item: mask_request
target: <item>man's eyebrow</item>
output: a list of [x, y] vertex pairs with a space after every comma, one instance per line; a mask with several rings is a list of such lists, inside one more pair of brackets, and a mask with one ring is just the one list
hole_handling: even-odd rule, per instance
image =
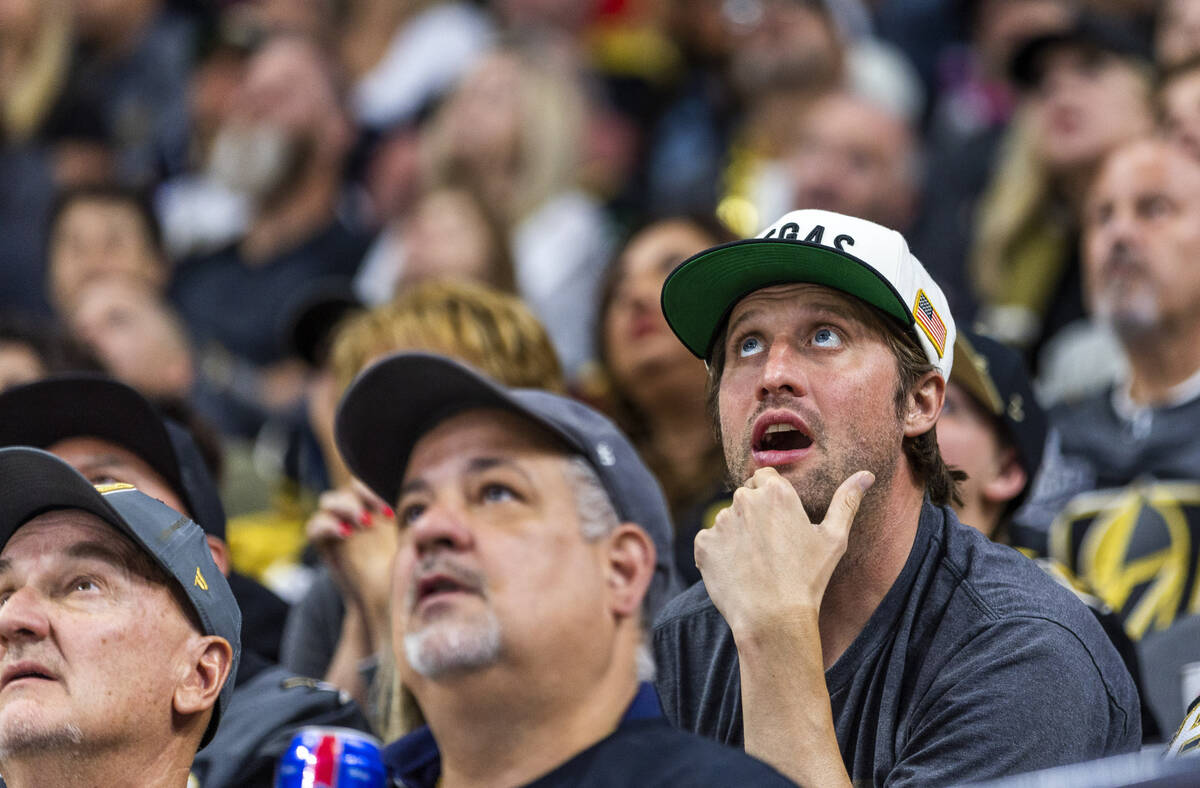
[[397, 494], [397, 499], [401, 498], [409, 494], [425, 491], [429, 490], [429, 485], [423, 479], [417, 478], [404, 483], [400, 488]]
[[[863, 322], [842, 304], [834, 300], [811, 302], [803, 307], [810, 319], [823, 319], [836, 318], [840, 320], [853, 320], [859, 323]], [[726, 332], [727, 337], [733, 336], [741, 323], [754, 319], [764, 311], [761, 307], [751, 307], [730, 322]]]
[[755, 317], [761, 312], [760, 308], [754, 307], [744, 311], [730, 322], [726, 330], [726, 336], [729, 337], [736, 333], [737, 329], [740, 324], [749, 320]]
[[[469, 475], [476, 475], [497, 467], [503, 467], [510, 468], [532, 484], [532, 479], [519, 464], [510, 459], [501, 457], [477, 457], [468, 461], [465, 473]], [[430, 485], [421, 478], [415, 478], [402, 485], [398, 494], [398, 498], [414, 493], [429, 491]]]
[[529, 481], [529, 476], [520, 465], [511, 459], [498, 457], [479, 457], [471, 460], [468, 464], [467, 469], [467, 473], [472, 474], [478, 474], [497, 467], [503, 467], [511, 469]]
[[96, 455], [75, 465], [77, 471], [86, 477], [100, 471], [109, 471], [126, 469], [130, 466], [126, 459], [115, 454]]
[[128, 572], [131, 568], [129, 557], [121, 551], [103, 542], [91, 540], [73, 544], [67, 548], [65, 552], [68, 557], [78, 559], [97, 560]]

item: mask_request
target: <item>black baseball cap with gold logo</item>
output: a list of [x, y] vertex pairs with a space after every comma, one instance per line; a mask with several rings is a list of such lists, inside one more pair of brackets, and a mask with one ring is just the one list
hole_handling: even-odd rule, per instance
[[134, 544], [151, 556], [179, 586], [199, 620], [203, 634], [223, 637], [233, 650], [232, 666], [201, 744], [208, 744], [232, 695], [241, 649], [241, 612], [226, 580], [214, 562], [203, 530], [189, 518], [128, 484], [93, 485], [66, 462], [47, 452], [29, 447], [0, 448], [0, 551], [23, 524], [46, 511], [76, 508], [93, 514], [131, 539]]
[[[1048, 420], [1033, 391], [1030, 377], [1020, 356], [1016, 351], [989, 337], [964, 330], [959, 332], [956, 342], [955, 363], [950, 382], [960, 386], [994, 418], [1004, 437], [1016, 450], [1018, 461], [1031, 481], [1041, 466], [1048, 433]], [[1022, 502], [1032, 487], [1032, 480], [1017, 500]]]

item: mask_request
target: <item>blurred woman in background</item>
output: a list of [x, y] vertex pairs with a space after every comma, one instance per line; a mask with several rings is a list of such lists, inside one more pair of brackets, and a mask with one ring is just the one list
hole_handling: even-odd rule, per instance
[[654, 221], [632, 235], [612, 263], [601, 307], [598, 356], [602, 363], [605, 393], [600, 395], [663, 486], [676, 526], [676, 562], [685, 581], [699, 580], [691, 545], [697, 531], [707, 526], [726, 500], [724, 458], [712, 434], [705, 395], [706, 370], [704, 363], [689, 352], [672, 333], [661, 311], [660, 294], [665, 277], [684, 259], [708, 247], [733, 240], [732, 234], [710, 218], [679, 216]]

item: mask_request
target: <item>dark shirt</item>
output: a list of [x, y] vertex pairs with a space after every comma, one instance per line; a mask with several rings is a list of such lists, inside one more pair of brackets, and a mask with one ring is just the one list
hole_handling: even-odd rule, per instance
[[341, 279], [347, 282], [351, 279], [367, 247], [368, 239], [335, 221], [302, 243], [269, 260], [251, 264], [245, 261], [236, 245], [181, 263], [169, 289], [195, 341], [202, 350], [217, 344], [235, 356], [260, 366], [271, 364], [289, 355], [286, 331], [299, 297], [317, 280]]
[[[1092, 614], [1078, 599], [1014, 549], [992, 543], [976, 530], [959, 523], [951, 510], [925, 503], [908, 561], [860, 634], [825, 675], [839, 747], [849, 775], [856, 785], [932, 785], [972, 781], [1135, 750], [1141, 740], [1138, 698], [1128, 672]], [[667, 605], [656, 623], [654, 642], [659, 671], [658, 686], [668, 718], [676, 725], [731, 745], [743, 744], [739, 669], [733, 636], [701, 585], [697, 584]]]
[[252, 652], [272, 663], [279, 661], [280, 644], [289, 608], [288, 604], [270, 590], [253, 579], [236, 572], [231, 572], [227, 579], [236, 600], [242, 612], [242, 623], [241, 636], [243, 652]]
[[326, 566], [320, 566], [308, 591], [290, 610], [283, 629], [280, 647], [280, 664], [301, 675], [321, 678], [326, 675], [339, 641], [345, 614], [345, 606], [333, 576]]
[[[793, 784], [766, 765], [738, 751], [671, 728], [664, 720], [658, 698], [651, 684], [642, 684], [615, 732], [527, 785], [527, 788], [626, 786], [789, 786]], [[399, 785], [409, 788], [435, 788], [441, 773], [440, 753], [429, 727], [423, 727], [387, 746], [383, 754], [385, 764]]]

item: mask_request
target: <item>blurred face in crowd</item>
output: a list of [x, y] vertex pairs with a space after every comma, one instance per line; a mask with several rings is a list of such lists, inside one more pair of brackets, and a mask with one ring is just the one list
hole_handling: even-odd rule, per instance
[[78, 436], [62, 439], [47, 447], [48, 451], [69, 464], [95, 485], [118, 483], [130, 484], [151, 497], [159, 500], [177, 511], [187, 512], [183, 502], [162, 476], [136, 454], [112, 441], [89, 436]]
[[137, 279], [156, 289], [165, 286], [166, 272], [165, 261], [154, 247], [144, 219], [136, 207], [120, 201], [99, 199], [80, 199], [74, 201], [62, 212], [52, 230], [48, 263], [51, 298], [60, 310], [71, 310], [85, 286], [98, 279], [121, 276]]
[[649, 226], [633, 237], [622, 251], [618, 260], [612, 296], [603, 319], [605, 361], [617, 387], [642, 409], [657, 409], [666, 404], [663, 400], [686, 390], [703, 391], [705, 374], [703, 362], [696, 358], [674, 337], [661, 310], [660, 295], [666, 276], [685, 258], [717, 243], [706, 231], [684, 219], [669, 219]]
[[1071, 172], [1091, 166], [1116, 145], [1148, 131], [1152, 124], [1146, 78], [1128, 61], [1107, 53], [1074, 46], [1054, 47], [1043, 56], [1040, 80], [1028, 98], [1034, 126], [1034, 150], [1039, 160], [1052, 172]]
[[791, 158], [795, 208], [820, 208], [866, 219], [894, 228], [904, 228], [911, 220], [915, 200], [916, 150], [912, 132], [901, 119], [867, 101], [844, 94], [830, 94], [814, 102], [801, 121], [800, 137]]
[[33, 38], [38, 28], [39, 16], [39, 0], [0, 0], [0, 30], [5, 31], [5, 35], [15, 41], [26, 41]]
[[440, 277], [469, 279], [487, 283], [495, 283], [493, 244], [494, 240], [479, 206], [463, 189], [439, 188], [427, 193], [418, 201], [405, 225], [404, 240], [404, 284]]
[[1174, 76], [1159, 90], [1159, 106], [1164, 128], [1169, 137], [1178, 143], [1193, 157], [1200, 161], [1200, 68], [1190, 68]]
[[288, 36], [271, 40], [248, 61], [229, 119], [215, 137], [208, 165], [216, 177], [234, 189], [270, 201], [279, 197], [310, 167], [338, 166], [351, 141], [349, 127], [341, 110], [334, 84], [318, 48], [300, 38]]
[[45, 376], [47, 372], [40, 358], [33, 348], [21, 342], [7, 341], [0, 339], [0, 392], [15, 386], [39, 380]]
[[742, 483], [762, 467], [773, 466], [794, 486], [814, 522], [822, 521], [837, 487], [854, 472], [867, 468], [877, 476], [872, 491], [888, 489], [900, 458], [904, 429], [897, 412], [898, 364], [882, 334], [881, 318], [871, 316], [863, 302], [828, 288], [807, 284], [787, 284], [760, 289], [739, 301], [731, 312], [723, 340], [724, 362], [718, 389], [718, 412], [721, 437], [729, 472], [735, 482]]
[[521, 417], [502, 411], [473, 409], [442, 422], [418, 441], [406, 467], [397, 508], [401, 541], [394, 568], [393, 605], [394, 648], [407, 684], [420, 692], [421, 678], [439, 680], [502, 666], [509, 669], [594, 670], [607, 659], [605, 631], [614, 626], [607, 610], [605, 540], [585, 540], [567, 458], [551, 439]]
[[487, 56], [467, 74], [448, 100], [443, 110], [444, 131], [456, 158], [470, 164], [487, 168], [511, 163], [518, 152], [521, 128], [521, 66], [517, 57], [511, 53], [497, 52]]
[[727, 20], [737, 45], [733, 51], [731, 70], [733, 81], [743, 95], [752, 96], [777, 88], [802, 88], [817, 89], [830, 85], [840, 72], [842, 65], [842, 46], [831, 19], [819, 3], [790, 0], [760, 0], [756, 2], [727, 4]]
[[1040, 35], [1067, 27], [1071, 20], [1073, 10], [1065, 0], [984, 0], [977, 4], [975, 38], [977, 50], [989, 75], [998, 78], [1005, 78], [1009, 61], [1022, 43]]
[[0, 730], [0, 757], [5, 769], [26, 757], [57, 753], [88, 757], [137, 742], [159, 745], [174, 734], [177, 691], [188, 675], [189, 651], [199, 636], [169, 589], [149, 573], [150, 560], [129, 541], [97, 517], [79, 510], [56, 510], [37, 516], [18, 529], [0, 553]]
[[1160, 5], [1156, 21], [1156, 37], [1155, 44], [1156, 60], [1161, 67], [1170, 68], [1200, 53], [1200, 0], [1165, 0]]
[[1170, 141], [1146, 139], [1132, 143], [1113, 153], [1106, 161], [1088, 195], [1085, 207], [1083, 244], [1084, 284], [1089, 306], [1095, 316], [1112, 324], [1124, 339], [1161, 335], [1163, 331], [1194, 323], [1200, 298], [1200, 271], [1195, 262], [1200, 259], [1200, 164]]
[[[91, 436], [74, 436], [62, 439], [46, 447], [46, 450], [63, 460], [94, 484], [124, 483], [132, 485], [147, 495], [190, 517], [194, 515], [187, 507], [183, 499], [160, 473], [138, 455], [118, 444], [108, 440]], [[227, 547], [220, 537], [208, 534], [206, 538], [215, 561], [223, 573], [229, 574], [229, 562]]]
[[1025, 472], [1016, 461], [1016, 451], [1002, 440], [999, 424], [991, 414], [952, 378], [946, 390], [945, 403], [937, 424], [937, 438], [942, 457], [948, 466], [967, 472], [968, 478], [957, 487], [964, 504], [954, 507], [963, 523], [975, 527], [990, 537], [998, 524], [997, 517], [1004, 504], [1020, 493], [1026, 482]]
[[126, 278], [113, 278], [91, 283], [80, 292], [74, 310], [67, 316], [72, 332], [93, 351], [111, 375], [151, 397], [163, 395], [186, 395], [192, 381], [192, 356], [182, 327], [162, 297], [137, 281]]

